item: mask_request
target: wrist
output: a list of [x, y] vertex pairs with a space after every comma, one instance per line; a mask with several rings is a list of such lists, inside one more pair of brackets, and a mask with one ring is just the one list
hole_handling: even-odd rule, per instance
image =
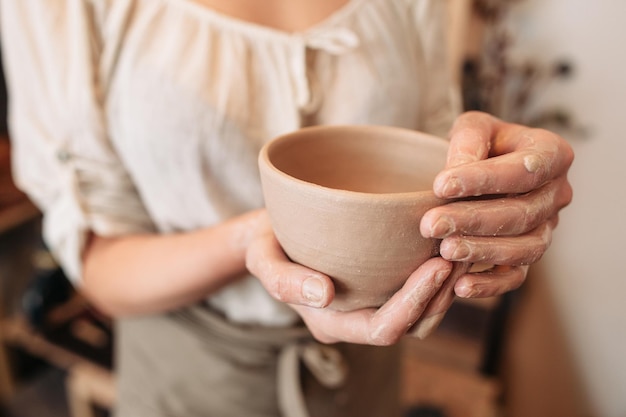
[[265, 209], [258, 209], [246, 213], [233, 220], [233, 227], [229, 241], [231, 248], [241, 254], [244, 259], [251, 244], [259, 235], [264, 234], [271, 229], [268, 217]]

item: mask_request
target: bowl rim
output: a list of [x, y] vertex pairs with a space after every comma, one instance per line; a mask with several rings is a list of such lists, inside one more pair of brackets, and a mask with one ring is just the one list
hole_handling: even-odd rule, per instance
[[372, 200], [412, 200], [418, 197], [422, 198], [430, 196], [438, 200], [444, 200], [435, 196], [433, 190], [410, 191], [406, 192], [372, 193], [334, 188], [321, 185], [297, 178], [278, 169], [271, 161], [269, 157], [269, 151], [273, 147], [304, 131], [311, 132], [317, 130], [332, 130], [336, 131], [347, 130], [355, 131], [364, 130], [370, 132], [374, 129], [381, 132], [410, 133], [421, 137], [425, 140], [447, 144], [447, 140], [434, 135], [403, 127], [380, 125], [318, 125], [305, 127], [279, 135], [265, 143], [259, 152], [258, 161], [261, 177], [264, 170], [266, 174], [272, 175], [276, 179], [282, 182], [288, 181], [296, 184], [301, 188], [305, 189], [312, 193], [318, 194], [331, 195], [336, 198], [352, 198]]

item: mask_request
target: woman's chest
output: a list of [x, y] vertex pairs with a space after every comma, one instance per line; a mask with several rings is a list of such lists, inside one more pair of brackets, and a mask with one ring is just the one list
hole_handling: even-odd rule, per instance
[[385, 31], [384, 27], [358, 25], [359, 19], [308, 33], [289, 35], [252, 26], [228, 26], [228, 21], [212, 21], [188, 10], [172, 10], [154, 7], [136, 13], [128, 25], [106, 97], [107, 115], [114, 134], [112, 139], [120, 152], [132, 160], [137, 154], [158, 153], [160, 164], [178, 164], [177, 158], [202, 158], [211, 163], [212, 159], [229, 155], [239, 158], [244, 154], [255, 155], [264, 142], [279, 134], [301, 127], [304, 123], [327, 124], [371, 123], [415, 127], [425, 84], [418, 43], [406, 38], [406, 33], [400, 30]]

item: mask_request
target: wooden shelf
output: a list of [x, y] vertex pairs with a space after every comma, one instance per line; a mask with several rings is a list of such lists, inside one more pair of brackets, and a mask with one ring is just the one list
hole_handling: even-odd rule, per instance
[[16, 187], [13, 180], [11, 164], [11, 146], [9, 138], [0, 134], [0, 234], [19, 226], [26, 222], [35, 218], [39, 215], [39, 211], [23, 192]]
[[41, 214], [34, 204], [29, 200], [25, 198], [24, 200], [5, 207], [0, 207], [0, 234], [8, 231], [38, 217]]
[[409, 407], [423, 405], [436, 407], [450, 417], [496, 417], [499, 413], [499, 399], [501, 391], [501, 387], [495, 379], [482, 376], [475, 373], [466, 372], [438, 363], [428, 361], [415, 354], [405, 355], [402, 378], [402, 403]]
[[21, 348], [35, 356], [43, 359], [55, 366], [64, 369], [70, 369], [76, 365], [94, 369], [100, 372], [109, 372], [108, 370], [64, 348], [54, 344], [32, 329], [22, 317], [13, 317], [0, 322], [0, 329], [3, 335], [4, 343]]
[[[66, 385], [71, 413], [73, 417], [95, 417], [93, 405], [96, 405], [104, 409], [111, 409], [114, 405], [116, 397], [115, 377], [108, 360], [102, 360], [103, 356], [92, 349], [85, 350], [85, 342], [90, 346], [106, 351], [111, 348], [110, 334], [92, 322], [88, 302], [78, 293], [76, 293], [64, 303], [50, 310], [46, 316], [45, 325], [52, 333], [41, 332], [31, 326], [23, 315], [15, 315], [0, 321], [0, 401], [9, 400], [15, 392], [15, 384], [12, 378], [9, 360], [5, 347], [18, 349], [43, 360], [55, 367], [67, 371]], [[69, 329], [73, 339], [69, 340], [65, 337], [59, 338], [58, 330]]]
[[[23, 318], [16, 317], [0, 322], [0, 333], [3, 339], [1, 342], [24, 350], [35, 356], [43, 359], [55, 366], [68, 371], [67, 383], [69, 406], [74, 417], [95, 417], [92, 406], [97, 405], [106, 409], [113, 408], [116, 397], [115, 378], [113, 372], [49, 341], [31, 328]], [[13, 389], [12, 388], [4, 394], [9, 395]]]

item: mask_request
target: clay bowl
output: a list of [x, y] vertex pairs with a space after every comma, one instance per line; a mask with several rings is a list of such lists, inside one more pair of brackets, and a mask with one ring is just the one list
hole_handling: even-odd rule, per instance
[[426, 260], [438, 253], [438, 240], [422, 238], [419, 229], [420, 219], [427, 210], [445, 202], [432, 193], [432, 181], [445, 165], [448, 143], [440, 138], [406, 129], [378, 126], [320, 126], [306, 128], [275, 138], [264, 146], [259, 156], [259, 165], [266, 207], [277, 239], [291, 260], [326, 274], [334, 280], [336, 293], [331, 307], [340, 310], [380, 306], [401, 287], [411, 273]]

